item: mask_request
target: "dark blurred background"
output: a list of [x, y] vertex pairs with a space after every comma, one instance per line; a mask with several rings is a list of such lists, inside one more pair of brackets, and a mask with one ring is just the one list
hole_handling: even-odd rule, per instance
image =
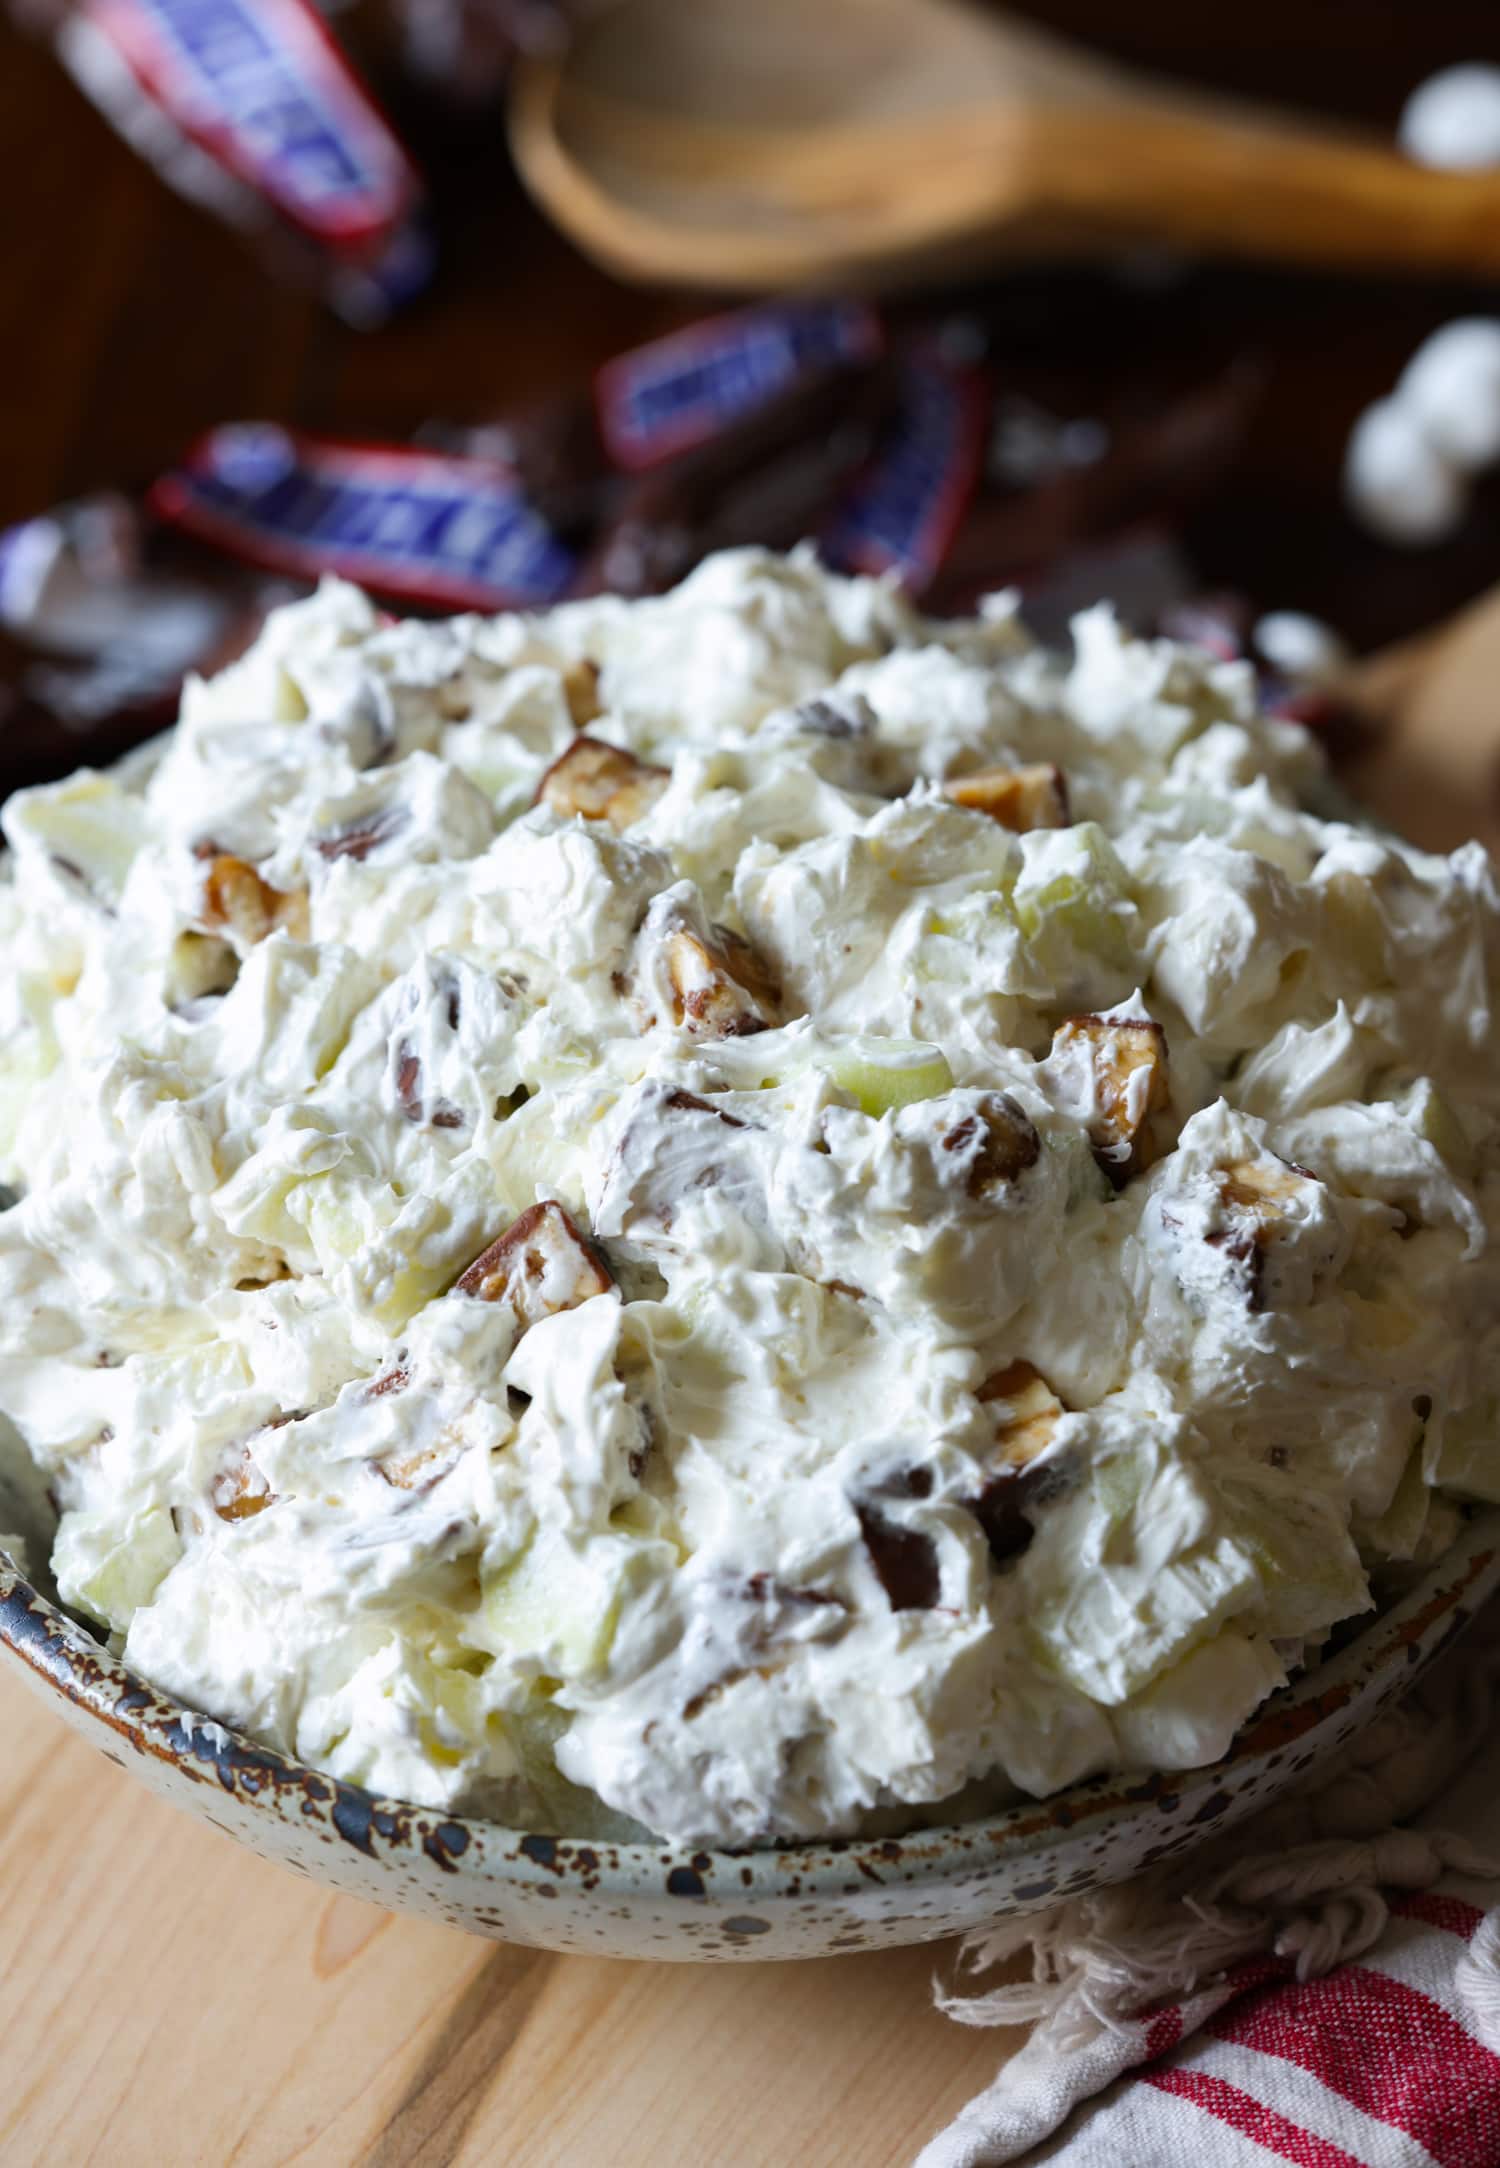
[[[457, 108], [398, 68], [388, 19], [362, 4], [337, 19], [431, 182], [443, 255], [434, 288], [386, 329], [347, 329], [313, 298], [277, 282], [248, 246], [207, 214], [173, 197], [80, 96], [45, 46], [0, 22], [0, 326], [7, 393], [0, 405], [0, 525], [100, 486], [144, 483], [207, 423], [253, 415], [356, 434], [406, 436], [434, 416], [474, 420], [581, 378], [606, 355], [702, 311], [709, 300], [625, 288], [588, 264], [529, 205], [510, 171], [500, 111]], [[1497, 491], [1482, 490], [1461, 536], [1430, 552], [1398, 552], [1359, 533], [1339, 508], [1337, 477], [1347, 428], [1361, 407], [1386, 390], [1422, 333], [1452, 314], [1497, 309], [1500, 298], [1481, 289], [1278, 275], [1203, 265], [1125, 282], [1115, 275], [1028, 273], [1002, 293], [1001, 368], [1068, 407], [1201, 370], [1236, 352], [1262, 357], [1266, 387], [1244, 448], [1224, 486], [1192, 516], [1186, 542], [1203, 581], [1245, 589], [1262, 605], [1300, 605], [1331, 616], [1363, 647], [1425, 625], [1500, 577]], [[1262, 0], [1247, 9], [1162, 0], [1052, 0], [1018, 10], [1129, 60], [1189, 78], [1392, 126], [1406, 95], [1426, 73], [1456, 60], [1500, 59], [1500, 17], [1492, 0]]]

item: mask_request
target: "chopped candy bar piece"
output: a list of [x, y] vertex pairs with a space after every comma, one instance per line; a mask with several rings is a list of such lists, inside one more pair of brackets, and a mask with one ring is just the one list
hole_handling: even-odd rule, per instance
[[1004, 1464], [1017, 1468], [1027, 1464], [1050, 1445], [1064, 1405], [1032, 1364], [1018, 1359], [985, 1379], [975, 1394], [981, 1403], [996, 1409], [996, 1441]]
[[966, 1115], [940, 1139], [943, 1151], [962, 1155], [968, 1164], [964, 1182], [969, 1196], [981, 1199], [1010, 1183], [1035, 1164], [1041, 1155], [1041, 1143], [1034, 1125], [1019, 1104], [1009, 1093], [986, 1094], [972, 1112]]
[[563, 675], [563, 689], [571, 718], [580, 733], [603, 712], [599, 691], [601, 673], [598, 664], [584, 657], [571, 665]]
[[372, 1462], [374, 1472], [393, 1488], [414, 1491], [430, 1488], [454, 1465], [458, 1442], [445, 1435], [428, 1448], [404, 1455], [394, 1455]]
[[211, 1485], [210, 1496], [214, 1511], [222, 1521], [237, 1522], [256, 1516], [276, 1502], [267, 1479], [251, 1457], [248, 1449], [242, 1449], [238, 1461], [218, 1474]]
[[941, 1579], [937, 1549], [930, 1535], [921, 1529], [905, 1526], [891, 1519], [870, 1504], [862, 1501], [854, 1507], [871, 1564], [893, 1611], [933, 1609], [941, 1596]]
[[1166, 1041], [1161, 1026], [1152, 1019], [1087, 1015], [1067, 1019], [1054, 1035], [1052, 1055], [1085, 1049], [1092, 1071], [1095, 1110], [1089, 1128], [1095, 1159], [1117, 1188], [1154, 1159], [1149, 1121], [1168, 1104]]
[[456, 1291], [483, 1301], [508, 1303], [523, 1330], [545, 1317], [576, 1307], [593, 1296], [609, 1292], [615, 1282], [599, 1248], [582, 1233], [562, 1205], [548, 1200], [526, 1210], [469, 1266], [456, 1283]]
[[619, 832], [643, 817], [670, 781], [669, 771], [641, 761], [627, 751], [581, 734], [543, 775], [536, 794], [536, 803], [545, 803], [562, 816], [605, 820]]
[[1019, 1359], [984, 1380], [975, 1397], [996, 1411], [995, 1454], [991, 1472], [976, 1497], [967, 1502], [983, 1529], [995, 1564], [1002, 1564], [1024, 1553], [1033, 1538], [1033, 1509], [1066, 1489], [1069, 1478], [1062, 1465], [1033, 1466], [1053, 1443], [1063, 1404], [1033, 1365]]
[[984, 813], [1012, 832], [1062, 828], [1070, 824], [1069, 798], [1062, 770], [1054, 764], [1044, 763], [1011, 768], [993, 767], [947, 781], [944, 786], [945, 794], [959, 805]]
[[715, 928], [712, 941], [706, 941], [684, 924], [668, 930], [663, 941], [665, 972], [671, 989], [673, 1021], [693, 1036], [714, 1037], [744, 1036], [768, 1028], [776, 1020], [776, 993], [772, 975], [748, 943], [725, 929]]
[[1253, 1312], [1264, 1308], [1267, 1252], [1277, 1239], [1291, 1231], [1295, 1204], [1307, 1194], [1316, 1177], [1269, 1155], [1257, 1161], [1242, 1160], [1220, 1171], [1215, 1179], [1226, 1225], [1205, 1238], [1242, 1270], [1249, 1306]]
[[308, 900], [306, 890], [280, 891], [264, 881], [250, 863], [229, 854], [218, 854], [210, 861], [203, 883], [203, 921], [209, 927], [225, 927], [244, 944], [253, 945], [278, 929], [285, 929], [294, 939], [305, 940], [308, 935]]

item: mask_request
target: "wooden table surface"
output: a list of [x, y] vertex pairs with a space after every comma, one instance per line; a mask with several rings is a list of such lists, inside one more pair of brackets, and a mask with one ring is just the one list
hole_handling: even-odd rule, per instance
[[[321, 1892], [149, 1798], [0, 1676], [0, 2163], [341, 2162], [674, 2165], [903, 2164], [987, 2077], [1012, 2039], [956, 2027], [932, 2012], [928, 1981], [947, 1948], [778, 1966], [643, 1966], [501, 1948]], [[493, 117], [458, 120], [394, 87], [403, 120], [434, 178], [446, 263], [433, 296], [379, 336], [361, 338], [272, 281], [236, 239], [166, 194], [95, 118], [41, 50], [0, 28], [0, 524], [87, 489], [149, 478], [196, 429], [223, 419], [265, 415], [353, 433], [405, 434], [434, 413], [473, 418], [575, 379], [602, 356], [692, 312], [684, 300], [619, 288], [551, 236], [509, 180]], [[1204, 578], [1334, 614], [1367, 646], [1419, 629], [1500, 577], [1493, 493], [1451, 547], [1416, 559], [1378, 548], [1344, 521], [1334, 487], [1343, 435], [1359, 405], [1384, 390], [1425, 328], [1485, 298], [1446, 290], [1201, 272], [1132, 307], [1133, 342], [1123, 356], [1104, 288], [1077, 297], [1101, 334], [1067, 356], [1069, 382], [1250, 346], [1268, 362], [1268, 395], [1240, 467], [1188, 536]], [[1492, 0], [1411, 5], [1267, 0], [1240, 18], [1174, 1], [1123, 12], [1106, 0], [1064, 0], [1030, 12], [1105, 38], [1128, 56], [1388, 120], [1418, 74], [1446, 59], [1500, 53]], [[1042, 324], [1029, 365], [1058, 333]]]

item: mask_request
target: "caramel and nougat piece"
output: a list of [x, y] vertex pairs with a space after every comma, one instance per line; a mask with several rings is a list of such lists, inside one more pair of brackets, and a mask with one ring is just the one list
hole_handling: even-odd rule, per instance
[[962, 1157], [966, 1194], [977, 1200], [990, 1197], [1014, 1182], [1039, 1160], [1042, 1148], [1037, 1129], [1017, 1100], [1007, 1092], [986, 1093], [939, 1141], [942, 1151]]
[[[463, 1447], [456, 1425], [449, 1423], [431, 1444], [405, 1453], [392, 1451], [371, 1463], [374, 1473], [392, 1487], [410, 1491], [429, 1490], [454, 1464]], [[404, 1361], [399, 1361], [367, 1384], [362, 1399], [373, 1402], [406, 1392], [411, 1384], [411, 1374]]]
[[534, 802], [547, 805], [563, 817], [580, 816], [587, 820], [603, 820], [620, 833], [642, 818], [667, 787], [671, 771], [643, 762], [629, 752], [582, 733], [545, 772], [539, 784]]
[[656, 1006], [665, 995], [671, 1022], [695, 1038], [724, 1038], [750, 1035], [772, 1027], [780, 1021], [780, 988], [770, 967], [749, 942], [729, 928], [718, 924], [706, 929], [681, 910], [669, 909], [665, 914], [654, 910], [642, 931], [638, 951], [637, 996], [644, 1009], [647, 1028], [658, 1020]]
[[1064, 1405], [1038, 1370], [1026, 1360], [1016, 1360], [988, 1376], [976, 1390], [976, 1399], [994, 1411], [996, 1454], [1002, 1465], [1019, 1470], [1051, 1446]]
[[1066, 1019], [1054, 1034], [1051, 1056], [1084, 1053], [1092, 1071], [1094, 1112], [1088, 1128], [1095, 1159], [1116, 1189], [1156, 1158], [1151, 1119], [1166, 1109], [1169, 1098], [1166, 1039], [1161, 1025], [1148, 1018], [1084, 1015]]
[[214, 1511], [221, 1520], [232, 1523], [254, 1517], [276, 1502], [266, 1477], [246, 1448], [242, 1448], [236, 1460], [219, 1471], [210, 1485], [210, 1500]]
[[1269, 1154], [1256, 1160], [1242, 1160], [1215, 1171], [1213, 1178], [1223, 1225], [1205, 1237], [1210, 1246], [1220, 1251], [1240, 1275], [1249, 1309], [1255, 1312], [1265, 1308], [1267, 1267], [1277, 1242], [1306, 1214], [1294, 1209], [1316, 1191], [1317, 1178], [1304, 1169]]
[[586, 1300], [609, 1291], [616, 1283], [602, 1252], [579, 1228], [561, 1204], [550, 1200], [528, 1207], [466, 1270], [455, 1283], [456, 1292], [487, 1302], [508, 1304], [522, 1331], [544, 1318], [578, 1306]]
[[979, 1493], [965, 1502], [982, 1528], [994, 1562], [998, 1565], [1022, 1555], [1036, 1532], [1033, 1515], [1037, 1508], [1065, 1492], [1070, 1480], [1065, 1455], [1052, 1462], [1042, 1461], [1055, 1439], [1064, 1404], [1032, 1364], [1018, 1359], [990, 1376], [977, 1388], [976, 1398], [994, 1413], [994, 1446]]
[[1069, 796], [1064, 772], [1053, 763], [1039, 763], [1010, 767], [994, 766], [948, 780], [943, 786], [946, 795], [959, 806], [985, 814], [1007, 829], [1016, 833], [1068, 827], [1071, 820]]
[[604, 712], [600, 694], [601, 671], [598, 663], [584, 656], [569, 664], [561, 673], [564, 696], [573, 725], [581, 732]]
[[201, 924], [211, 929], [223, 928], [245, 946], [254, 945], [281, 927], [297, 940], [306, 940], [309, 930], [307, 890], [280, 891], [263, 880], [252, 863], [230, 854], [218, 852], [208, 861], [202, 885]]

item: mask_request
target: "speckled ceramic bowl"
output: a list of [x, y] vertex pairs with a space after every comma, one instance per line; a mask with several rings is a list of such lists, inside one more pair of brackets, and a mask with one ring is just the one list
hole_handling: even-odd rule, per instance
[[1290, 1786], [1367, 1724], [1461, 1630], [1500, 1582], [1500, 1508], [1476, 1514], [1442, 1562], [1343, 1648], [1263, 1707], [1222, 1762], [1178, 1777], [1097, 1780], [981, 1820], [895, 1839], [801, 1845], [750, 1855], [669, 1846], [573, 1842], [387, 1801], [303, 1767], [157, 1695], [33, 1588], [0, 1552], [0, 1650], [14, 1670], [111, 1758], [159, 1793], [267, 1856], [341, 1890], [501, 1939], [564, 1950], [666, 1959], [791, 1958], [925, 1941], [1116, 1880], [1205, 1840]]

